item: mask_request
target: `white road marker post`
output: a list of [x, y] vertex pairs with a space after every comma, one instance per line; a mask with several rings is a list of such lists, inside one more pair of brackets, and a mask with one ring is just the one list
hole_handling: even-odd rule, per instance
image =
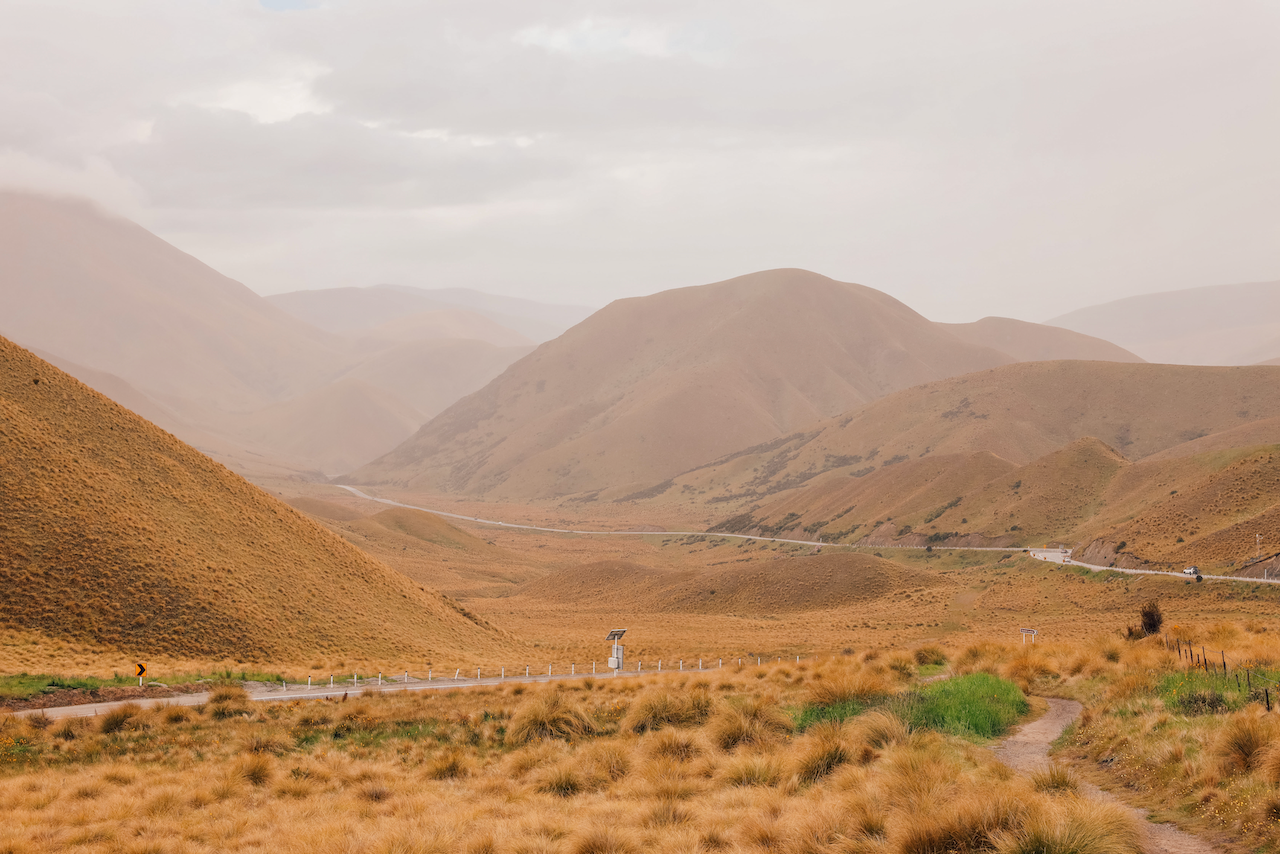
[[382, 679], [383, 675], [381, 671], [380, 671], [378, 675], [378, 684], [380, 687], [383, 683]]
[[478, 682], [481, 678], [481, 669], [479, 666], [477, 669], [477, 678]]
[[404, 673], [404, 682], [407, 686], [408, 680], [408, 673], [406, 670]]
[[502, 666], [500, 670], [500, 680], [505, 680], [505, 666]]
[[571, 675], [576, 675], [576, 665], [575, 663], [571, 663]]
[[309, 674], [308, 679], [308, 688], [309, 690], [312, 686], [312, 678]]
[[353, 678], [355, 687], [358, 687], [358, 672], [357, 672], [353, 674]]
[[457, 668], [455, 672], [455, 680], [457, 680], [459, 676], [460, 672], [460, 668]]

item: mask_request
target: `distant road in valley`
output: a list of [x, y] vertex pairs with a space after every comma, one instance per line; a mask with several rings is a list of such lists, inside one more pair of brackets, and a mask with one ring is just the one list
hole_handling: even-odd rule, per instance
[[[371, 496], [351, 486], [339, 487], [368, 500], [393, 506], [418, 510], [449, 518], [501, 527], [555, 533], [597, 536], [644, 536], [648, 535], [691, 536], [726, 538], [827, 547], [921, 549], [925, 547], [892, 545], [860, 545], [724, 533], [669, 531], [597, 531], [540, 527], [456, 514]], [[1187, 578], [1181, 574], [1158, 570], [1130, 569], [1089, 564], [1071, 559], [1069, 550], [1057, 549], [1024, 549], [1012, 546], [1002, 547], [959, 547], [934, 545], [933, 550], [993, 551], [1026, 552], [1036, 559], [1087, 568], [1094, 571], [1110, 571], [1128, 574]], [[1203, 579], [1250, 583], [1280, 584], [1280, 579], [1264, 579], [1211, 575], [1203, 575]]]

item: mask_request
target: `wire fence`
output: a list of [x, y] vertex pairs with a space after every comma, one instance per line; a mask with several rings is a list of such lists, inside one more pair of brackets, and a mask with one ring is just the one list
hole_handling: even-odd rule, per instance
[[799, 664], [807, 657], [798, 655], [754, 655], [692, 659], [639, 659], [615, 669], [600, 661], [561, 664], [505, 666], [429, 667], [425, 672], [406, 670], [393, 672], [361, 673], [357, 671], [308, 676], [306, 682], [281, 679], [275, 686], [277, 690], [285, 691], [324, 688], [336, 690], [358, 690], [376, 687], [400, 685], [404, 687], [468, 686], [592, 677], [633, 676], [655, 674], [712, 672], [726, 667], [773, 666], [789, 663]]
[[1196, 644], [1177, 638], [1170, 639], [1165, 633], [1163, 639], [1167, 650], [1176, 654], [1188, 672], [1201, 671], [1213, 682], [1219, 680], [1225, 686], [1229, 686], [1233, 676], [1237, 690], [1246, 692], [1246, 696], [1264, 701], [1268, 713], [1272, 710], [1272, 690], [1276, 689], [1276, 701], [1280, 703], [1280, 681], [1264, 672], [1257, 662], [1250, 660], [1229, 660], [1225, 650], [1211, 650], [1202, 644]]

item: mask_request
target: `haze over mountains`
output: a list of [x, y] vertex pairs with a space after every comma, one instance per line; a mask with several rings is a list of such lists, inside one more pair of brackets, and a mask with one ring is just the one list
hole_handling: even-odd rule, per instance
[[1199, 365], [1247, 365], [1280, 359], [1280, 281], [1221, 285], [1129, 297], [1101, 305], [1087, 307], [1053, 318], [1045, 323], [1113, 341], [1152, 362]]
[[933, 323], [883, 292], [800, 270], [785, 269], [753, 274], [719, 283], [617, 301], [513, 365], [478, 392], [454, 404], [397, 449], [346, 477], [346, 482], [383, 484], [503, 500], [553, 499], [573, 495], [618, 499], [742, 447], [765, 441], [919, 383], [1032, 358], [1138, 359], [1110, 343], [1066, 331], [997, 317], [962, 326]]
[[279, 660], [341, 658], [356, 649], [368, 656], [403, 656], [423, 660], [440, 655], [495, 656], [518, 645], [512, 638], [465, 613], [457, 604], [419, 586], [178, 440], [4, 338], [0, 338], [0, 493], [5, 499], [0, 523], [0, 586], [4, 588], [3, 628], [135, 652], [238, 660], [275, 657]]
[[500, 315], [541, 334], [552, 332], [587, 310], [489, 296], [457, 289], [433, 292], [393, 288], [345, 289], [338, 295], [319, 294], [310, 305], [337, 304], [334, 316], [348, 316], [348, 329], [323, 329], [299, 319], [130, 222], [107, 215], [85, 202], [3, 191], [0, 204], [0, 332], [44, 354], [109, 394], [121, 396], [166, 428], [225, 459], [241, 464], [257, 455], [297, 468], [337, 474], [387, 451], [460, 396], [478, 388], [533, 347], [529, 337], [492, 319]]

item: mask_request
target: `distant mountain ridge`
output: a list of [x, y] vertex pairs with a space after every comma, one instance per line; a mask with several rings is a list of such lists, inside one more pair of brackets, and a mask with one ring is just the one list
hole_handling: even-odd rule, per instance
[[1082, 308], [1046, 321], [1048, 325], [1057, 326], [1112, 341], [1153, 362], [1196, 365], [1248, 365], [1280, 359], [1280, 280], [1242, 284], [1220, 285], [1128, 297], [1105, 304]]
[[237, 466], [279, 465], [305, 477], [341, 473], [394, 447], [422, 423], [467, 392], [475, 390], [533, 347], [527, 338], [480, 313], [441, 301], [437, 310], [398, 315], [355, 336], [326, 331], [297, 318], [131, 222], [105, 213], [87, 202], [0, 191], [0, 333], [41, 352], [107, 394], [115, 394], [185, 439]]
[[589, 307], [543, 303], [519, 298], [499, 296], [462, 288], [425, 289], [408, 286], [383, 284], [374, 286], [305, 290], [267, 296], [267, 300], [292, 315], [324, 330], [342, 333], [366, 332], [387, 324], [402, 323], [408, 318], [428, 313], [452, 313], [463, 324], [466, 317], [485, 319], [528, 340], [512, 341], [489, 336], [481, 339], [500, 345], [542, 342], [553, 338], [596, 311]]
[[757, 273], [722, 282], [614, 302], [512, 366], [483, 389], [455, 403], [394, 451], [343, 478], [345, 482], [378, 484], [504, 500], [545, 500], [580, 495], [590, 500], [621, 497], [740, 448], [771, 439], [913, 385], [1017, 361], [1019, 357], [981, 343], [987, 336], [1014, 339], [1021, 354], [1139, 360], [1114, 345], [1065, 331], [999, 318], [955, 327], [933, 323], [885, 293], [801, 270], [786, 269]]

